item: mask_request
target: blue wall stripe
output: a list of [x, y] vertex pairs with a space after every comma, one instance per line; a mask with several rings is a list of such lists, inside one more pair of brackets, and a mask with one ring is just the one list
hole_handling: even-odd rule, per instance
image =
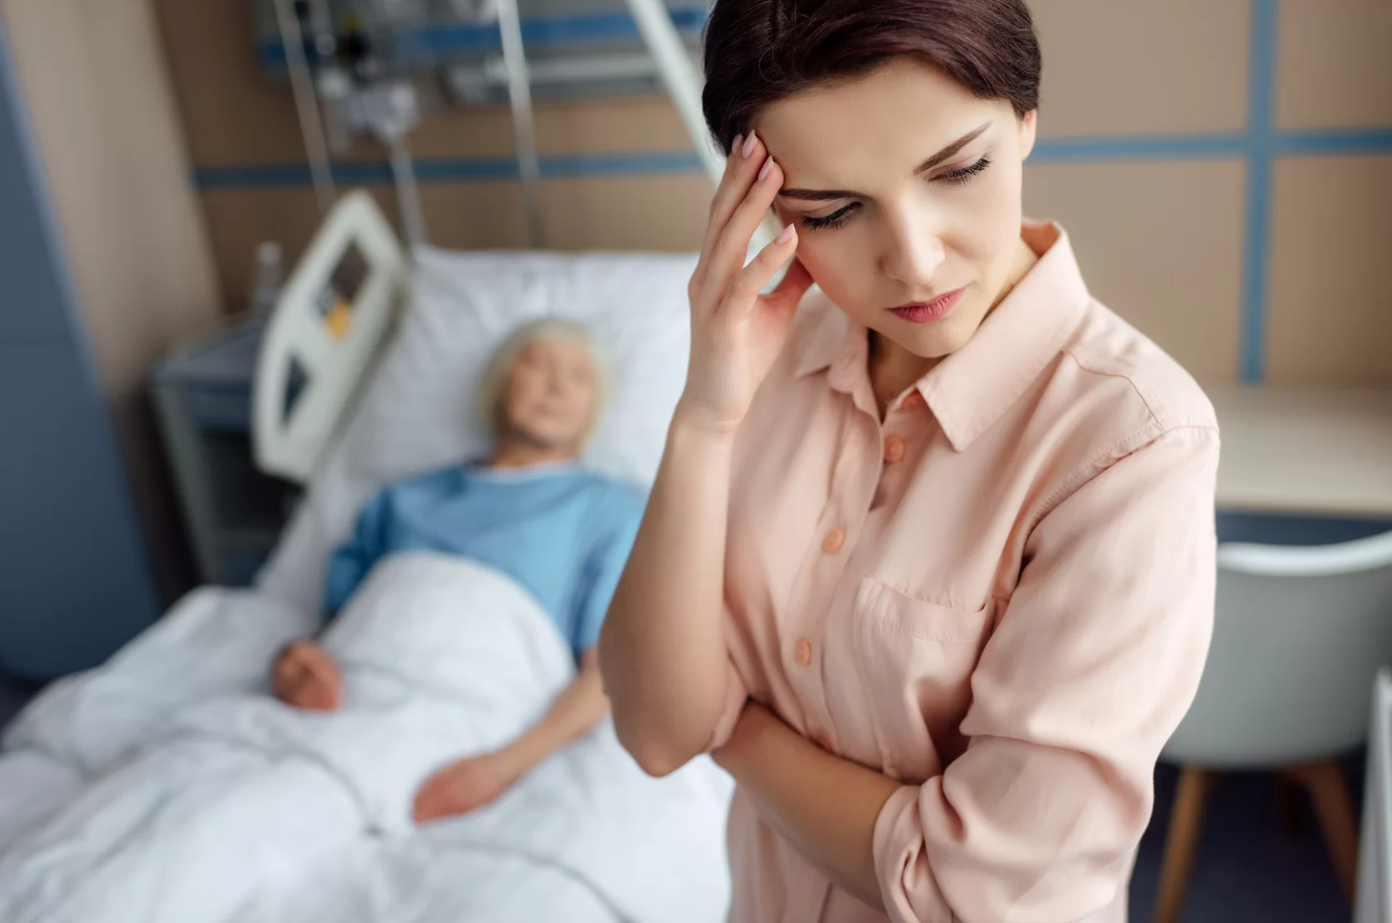
[[[1161, 160], [1242, 157], [1259, 159], [1261, 150], [1244, 134], [1183, 134], [1175, 135], [1040, 139], [1030, 163], [1105, 162], [1123, 160]], [[693, 150], [549, 155], [540, 158], [543, 177], [564, 178], [658, 174], [701, 174], [704, 168]], [[1392, 153], [1392, 128], [1339, 131], [1283, 132], [1268, 140], [1270, 155], [1352, 155], [1370, 153]], [[203, 166], [192, 173], [195, 186], [203, 190], [268, 187], [275, 188], [311, 185], [310, 172], [305, 164]], [[517, 179], [516, 161], [510, 157], [420, 158], [415, 162], [419, 181], [426, 183]], [[391, 183], [390, 166], [384, 161], [336, 162], [333, 167], [336, 179], [346, 183]]]
[[1361, 129], [1328, 130], [1279, 133], [1270, 139], [1272, 154], [1289, 156], [1330, 155], [1348, 155], [1392, 153], [1392, 128], [1369, 128]]
[[1264, 379], [1266, 367], [1266, 319], [1270, 232], [1270, 202], [1272, 194], [1272, 132], [1277, 64], [1277, 30], [1279, 14], [1278, 0], [1251, 0], [1248, 135], [1253, 148], [1248, 154], [1244, 216], [1245, 223], [1240, 330], [1240, 377], [1246, 383], [1258, 383]]
[[1040, 138], [1029, 161], [1033, 164], [1062, 162], [1206, 158], [1242, 156], [1247, 152], [1248, 140], [1243, 133], [1219, 134], [1189, 134]]
[[1253, 156], [1246, 161], [1242, 287], [1242, 301], [1240, 319], [1240, 352], [1239, 373], [1242, 381], [1249, 384], [1259, 384], [1266, 375], [1266, 316], [1270, 243], [1270, 210], [1272, 183], [1272, 159], [1265, 156]]
[[[547, 155], [540, 158], [541, 174], [547, 178], [570, 178], [659, 174], [699, 174], [704, 171], [699, 157], [691, 150], [594, 154]], [[307, 164], [272, 164], [267, 165], [210, 167], [197, 168], [192, 176], [195, 186], [202, 190], [302, 187], [313, 184]], [[517, 179], [520, 175], [516, 161], [513, 157], [473, 157], [469, 158], [422, 158], [415, 161], [418, 180], [423, 183], [480, 181]], [[388, 162], [334, 162], [333, 171], [336, 181], [348, 184], [385, 184], [393, 182]]]

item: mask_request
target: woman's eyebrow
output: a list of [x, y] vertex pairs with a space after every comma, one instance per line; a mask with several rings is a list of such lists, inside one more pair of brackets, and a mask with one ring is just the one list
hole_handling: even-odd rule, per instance
[[942, 164], [957, 154], [968, 144], [985, 132], [990, 126], [990, 121], [975, 129], [948, 145], [921, 164], [915, 172], [920, 173], [930, 170]]
[[[990, 126], [989, 121], [954, 141], [926, 160], [916, 169], [915, 173], [922, 173], [937, 167], [957, 154], [967, 145], [984, 133]], [[792, 199], [811, 202], [831, 201], [852, 198], [863, 198], [862, 194], [849, 190], [826, 190], [806, 189], [793, 187], [782, 189], [779, 193], [779, 198]]]

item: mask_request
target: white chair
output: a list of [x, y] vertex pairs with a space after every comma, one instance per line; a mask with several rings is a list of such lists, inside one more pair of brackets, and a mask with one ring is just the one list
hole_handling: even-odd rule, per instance
[[1217, 770], [1274, 768], [1309, 791], [1339, 877], [1352, 900], [1358, 853], [1357, 820], [1336, 758], [1365, 742], [1369, 727], [1370, 689], [1381, 665], [1392, 660], [1392, 532], [1356, 541], [1311, 548], [1228, 543], [1219, 547], [1215, 629], [1211, 649], [1195, 702], [1162, 753], [1162, 760], [1182, 766], [1167, 839], [1154, 923], [1177, 922], [1200, 831], [1204, 800]]
[[1373, 695], [1370, 725], [1357, 902], [1354, 917], [1355, 923], [1392, 923], [1392, 670], [1384, 669], [1379, 673]]

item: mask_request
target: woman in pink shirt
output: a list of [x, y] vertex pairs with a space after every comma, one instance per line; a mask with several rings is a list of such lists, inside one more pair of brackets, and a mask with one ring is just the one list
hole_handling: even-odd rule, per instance
[[[1135, 848], [1151, 813], [1153, 763], [1196, 691], [1211, 630], [1214, 583], [1213, 499], [1219, 440], [1211, 406], [1189, 376], [1151, 342], [1089, 296], [1063, 230], [1021, 218], [1022, 167], [1035, 141], [1040, 56], [1024, 0], [717, 0], [707, 30], [705, 114], [729, 158], [690, 291], [694, 329], [690, 371], [648, 510], [603, 631], [600, 659], [620, 738], [647, 771], [662, 775], [707, 749], [739, 782], [729, 824], [736, 923], [828, 921], [1122, 921]], [[786, 227], [747, 267], [746, 246], [770, 207]], [[759, 294], [790, 259], [788, 274], [771, 294]]]

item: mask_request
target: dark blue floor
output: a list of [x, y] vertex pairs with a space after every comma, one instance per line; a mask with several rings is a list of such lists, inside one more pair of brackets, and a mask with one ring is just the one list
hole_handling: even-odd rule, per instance
[[[1187, 923], [1348, 923], [1351, 917], [1307, 798], [1300, 796], [1300, 832], [1284, 829], [1273, 776], [1263, 773], [1233, 773], [1224, 775], [1213, 788], [1206, 803], [1205, 819], [1182, 919]], [[1155, 900], [1164, 841], [1177, 775], [1175, 768], [1161, 765], [1156, 775], [1156, 806], [1151, 824], [1142, 841], [1130, 893], [1131, 923], [1148, 923]], [[1362, 801], [1362, 756], [1357, 754], [1345, 761], [1346, 775], [1355, 803]]]
[[9, 721], [37, 691], [37, 685], [18, 681], [0, 673], [0, 731]]

